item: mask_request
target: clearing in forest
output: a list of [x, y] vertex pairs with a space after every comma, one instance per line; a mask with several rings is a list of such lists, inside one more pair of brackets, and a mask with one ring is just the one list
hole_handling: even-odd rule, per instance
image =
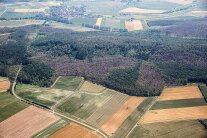
[[54, 123], [60, 119], [59, 117], [49, 112], [42, 109], [38, 108], [34, 106], [29, 106], [29, 107], [21, 111], [7, 119], [0, 123], [0, 137], [9, 137], [18, 138], [16, 137], [26, 138], [30, 137]]
[[160, 97], [159, 96], [158, 101], [169, 100], [187, 99], [198, 98], [203, 98], [203, 97], [198, 87], [199, 86], [181, 86], [179, 87], [165, 88], [162, 93]]
[[135, 20], [131, 21], [125, 21], [125, 26], [128, 31], [134, 31], [139, 30], [143, 30], [143, 28], [142, 24], [140, 20]]
[[86, 128], [73, 123], [72, 123], [68, 125], [55, 133], [48, 138], [100, 138], [102, 137], [96, 134], [97, 133], [92, 132], [88, 129]]
[[136, 97], [132, 96], [130, 97], [129, 97], [127, 101], [110, 117], [101, 127], [102, 132], [103, 131], [110, 136], [113, 135], [120, 126], [124, 121], [137, 107], [145, 98], [143, 97]]
[[152, 110], [148, 111], [140, 121], [139, 123], [142, 124], [154, 123], [159, 122], [175, 121], [180, 120], [186, 120], [203, 119], [207, 119], [207, 106], [195, 106], [197, 107], [192, 107], [178, 108], [164, 109], [156, 110]]
[[96, 93], [100, 93], [104, 91], [106, 88], [100, 85], [87, 81], [85, 81], [80, 88], [79, 91], [86, 92]]

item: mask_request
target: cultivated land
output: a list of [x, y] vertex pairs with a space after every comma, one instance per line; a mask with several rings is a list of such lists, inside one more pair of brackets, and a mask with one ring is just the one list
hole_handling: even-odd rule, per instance
[[144, 124], [160, 122], [174, 121], [181, 120], [186, 120], [203, 119], [207, 119], [207, 106], [195, 106], [197, 107], [192, 107], [174, 108], [168, 109], [152, 110], [148, 111], [141, 120], [140, 123], [140, 124]]
[[164, 10], [156, 10], [144, 9], [133, 7], [129, 7], [131, 8], [122, 9], [124, 10], [119, 11], [119, 13], [124, 14], [157, 14], [165, 12]]
[[1, 21], [0, 22], [0, 27], [18, 27], [27, 25], [31, 25], [35, 24], [38, 25], [42, 25], [44, 22], [44, 20], [3, 20]]
[[143, 28], [142, 24], [140, 20], [135, 20], [131, 21], [125, 21], [125, 26], [128, 31], [134, 31], [139, 30], [143, 30]]
[[97, 26], [101, 26], [102, 20], [102, 18], [97, 18], [96, 25]]
[[160, 138], [182, 138], [186, 137], [195, 138], [204, 138], [207, 136], [207, 132], [203, 125], [196, 120], [190, 120], [186, 121], [182, 121], [166, 122], [157, 123], [143, 124], [138, 125], [134, 130], [129, 136], [129, 138], [142, 138], [147, 137]]
[[84, 82], [80, 88], [79, 91], [84, 92], [96, 93], [100, 93], [104, 91], [106, 88], [102, 86], [88, 81], [84, 81]]
[[5, 92], [9, 90], [10, 88], [11, 83], [10, 82], [8, 79], [9, 78], [4, 78], [0, 77], [0, 92]]
[[112, 136], [124, 121], [137, 107], [145, 98], [143, 97], [129, 97], [127, 101], [110, 117], [101, 127], [102, 132], [103, 131], [110, 136]]
[[100, 127], [114, 112], [126, 101], [129, 96], [128, 95], [117, 92], [116, 94], [115, 94], [99, 108], [89, 117], [86, 119], [87, 123], [88, 123], [93, 126], [98, 127]]
[[203, 97], [198, 87], [199, 86], [181, 86], [179, 87], [165, 88], [162, 93], [160, 97], [159, 96], [158, 101], [171, 100], [186, 99], [198, 98], [202, 98]]
[[192, 3], [192, 0], [162, 0], [165, 1], [169, 2], [183, 5], [190, 4]]
[[22, 13], [27, 12], [44, 12], [46, 10], [43, 8], [39, 8], [41, 9], [15, 9], [14, 12], [19, 12], [21, 13], [24, 12]]
[[51, 88], [60, 89], [66, 90], [73, 91], [77, 90], [84, 80], [82, 77], [68, 76], [61, 76], [57, 81], [53, 87]]
[[0, 93], [0, 122], [6, 119], [20, 111], [27, 107], [28, 105], [21, 101], [20, 101], [11, 95], [7, 93]]
[[73, 123], [72, 123], [68, 125], [62, 129], [58, 131], [49, 137], [50, 138], [65, 138], [63, 137], [68, 138], [102, 138], [94, 132], [92, 132], [88, 129], [86, 128]]
[[17, 87], [16, 91], [17, 95], [23, 98], [24, 99], [37, 103], [47, 106], [51, 106], [55, 104], [60, 100], [64, 98], [73, 94], [73, 92], [65, 90], [60, 89], [46, 88], [36, 86], [32, 85], [28, 85], [22, 84], [24, 85], [17, 85]]
[[67, 99], [60, 105], [56, 108], [59, 110], [64, 113], [72, 115], [82, 119], [86, 119], [90, 116], [99, 108], [109, 99], [113, 96], [116, 92], [109, 90], [107, 90], [102, 93], [97, 95], [98, 94], [82, 93], [76, 93], [72, 95]]
[[31, 136], [45, 128], [59, 120], [60, 118], [49, 112], [42, 109], [38, 108], [34, 106], [31, 106], [23, 110], [4, 121], [0, 123], [0, 137], [17, 137], [26, 138], [31, 137]]

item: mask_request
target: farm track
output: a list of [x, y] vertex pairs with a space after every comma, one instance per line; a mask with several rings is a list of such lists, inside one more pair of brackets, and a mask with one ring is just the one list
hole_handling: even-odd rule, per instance
[[99, 130], [87, 124], [74, 119], [70, 117], [64, 115], [60, 113], [59, 113], [52, 109], [48, 109], [45, 107], [43, 107], [39, 105], [23, 99], [17, 95], [16, 95], [15, 91], [16, 81], [19, 74], [22, 68], [22, 66], [21, 64], [17, 72], [12, 86], [11, 93], [13, 95], [18, 99], [28, 104], [33, 105], [39, 108], [43, 109], [47, 111], [52, 112], [52, 113], [67, 119], [78, 124], [90, 129], [94, 131], [95, 132], [96, 132], [105, 138], [109, 138], [108, 137], [106, 134]]
[[50, 87], [51, 88], [55, 87], [54, 86], [61, 77], [62, 76], [58, 76], [58, 77], [55, 81]]

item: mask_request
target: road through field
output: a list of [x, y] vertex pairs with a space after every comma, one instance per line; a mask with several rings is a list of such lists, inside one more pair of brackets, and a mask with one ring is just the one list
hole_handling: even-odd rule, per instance
[[27, 101], [23, 99], [17, 95], [16, 96], [15, 91], [16, 81], [18, 76], [22, 68], [22, 66], [21, 64], [18, 70], [15, 78], [13, 83], [11, 93], [18, 99], [31, 105], [33, 105], [37, 107], [48, 111], [60, 116], [68, 119], [71, 120], [71, 121], [83, 126], [88, 128], [96, 132], [105, 138], [108, 138], [108, 136], [102, 132], [100, 130], [93, 127], [84, 123], [74, 119], [66, 116], [53, 110], [50, 110], [38, 105], [31, 102]]

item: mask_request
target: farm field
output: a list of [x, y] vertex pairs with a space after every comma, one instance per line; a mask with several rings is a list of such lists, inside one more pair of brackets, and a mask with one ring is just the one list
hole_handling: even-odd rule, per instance
[[32, 138], [44, 138], [48, 137], [58, 131], [63, 128], [70, 123], [70, 121], [66, 119], [61, 118], [61, 119], [51, 125], [39, 132], [32, 136]]
[[7, 19], [5, 20], [15, 19], [30, 18], [34, 17], [41, 14], [41, 13], [32, 12], [31, 14], [31, 12], [25, 13], [27, 12], [21, 13], [23, 12], [19, 13], [21, 12], [6, 12], [2, 14], [1, 17], [2, 18]]
[[101, 26], [102, 20], [104, 18], [97, 18], [96, 22], [96, 26]]
[[72, 123], [68, 125], [55, 133], [48, 138], [61, 138], [65, 137], [70, 138], [101, 138], [101, 136], [100, 136], [94, 132], [92, 132], [88, 129], [86, 128], [73, 123]]
[[120, 126], [129, 115], [136, 109], [138, 105], [142, 103], [142, 101], [146, 98], [142, 97], [129, 97], [125, 103], [108, 119], [101, 127], [102, 132], [103, 131], [110, 136], [112, 136], [115, 132]]
[[21, 13], [27, 13], [30, 12], [28, 13], [32, 12], [30, 13], [37, 12], [45, 12], [45, 9], [44, 8], [40, 8], [38, 9], [15, 9], [14, 12]]
[[207, 132], [203, 125], [196, 120], [187, 120], [185, 121], [181, 121], [165, 122], [157, 123], [143, 124], [139, 124], [129, 136], [129, 138], [147, 138], [145, 137], [162, 138], [170, 138], [174, 137], [179, 138], [189, 137], [194, 138], [204, 138], [207, 136]]
[[28, 108], [28, 105], [21, 101], [20, 101], [11, 95], [7, 93], [0, 93], [0, 122], [1, 122], [15, 114], [20, 111], [26, 108], [27, 106]]
[[82, 24], [95, 25], [97, 20], [94, 18], [73, 18], [69, 20], [71, 21], [69, 22], [72, 22], [72, 24], [78, 25], [82, 26]]
[[84, 80], [85, 79], [81, 77], [71, 76], [61, 76], [52, 88], [66, 90], [70, 91], [74, 91], [77, 90]]
[[28, 25], [37, 24], [35, 25], [40, 25], [44, 23], [44, 20], [12, 20], [8, 21], [6, 20], [2, 20], [4, 21], [0, 21], [0, 27], [18, 27]]
[[49, 106], [49, 107], [53, 105], [63, 98], [72, 94], [73, 94], [73, 92], [65, 90], [49, 88], [44, 88], [32, 85], [20, 84], [21, 85], [17, 85], [16, 94], [24, 99], [37, 103], [38, 103], [45, 106]]
[[96, 93], [100, 93], [104, 91], [106, 88], [100, 85], [93, 83], [89, 81], [84, 81], [84, 82], [81, 86], [79, 90], [79, 91], [84, 92]]
[[205, 84], [201, 84], [200, 86], [199, 84], [199, 88], [206, 102], [207, 102], [207, 86]]
[[86, 120], [86, 122], [93, 126], [98, 127], [100, 127], [114, 112], [126, 101], [129, 96], [128, 95], [117, 92], [116, 94], [115, 94], [99, 108], [89, 117]]
[[154, 104], [151, 109], [152, 110], [162, 109], [177, 108], [187, 107], [202, 106], [206, 106], [207, 104], [203, 98], [196, 98], [194, 99], [187, 99], [175, 100], [163, 101], [159, 101]]
[[[29, 106], [29, 107], [21, 111], [4, 121], [0, 123], [0, 137], [17, 137], [26, 138], [31, 137], [31, 136], [45, 128], [59, 120], [60, 118], [49, 112], [42, 109], [38, 108], [34, 106]], [[16, 125], [13, 125], [14, 124]], [[16, 127], [17, 126], [19, 127]]]
[[174, 3], [183, 5], [190, 4], [194, 1], [191, 0], [162, 0], [164, 1]]
[[110, 27], [111, 29], [116, 28], [118, 28], [119, 30], [120, 26], [120, 20], [111, 18], [106, 18], [103, 25], [102, 26]]
[[182, 120], [186, 120], [203, 119], [207, 119], [207, 106], [198, 106], [194, 107], [190, 107], [176, 108], [165, 109], [155, 110], [151, 110], [146, 113], [142, 119], [141, 118], [140, 124], [144, 124], [160, 122], [175, 121]]
[[81, 32], [94, 31], [98, 31], [96, 30], [91, 28], [83, 27], [78, 25], [74, 25], [62, 23], [52, 21], [52, 22], [49, 23], [49, 27], [50, 26], [54, 28], [64, 29], [68, 29], [74, 31]]
[[125, 21], [125, 26], [128, 31], [132, 31], [143, 30], [143, 28], [142, 24], [140, 20], [134, 20], [132, 21]]
[[127, 136], [127, 135], [136, 124], [141, 118], [146, 111], [148, 111], [151, 106], [152, 105], [153, 105], [156, 99], [156, 97], [147, 97], [149, 98], [145, 98], [145, 99], [127, 118], [121, 125], [113, 135], [112, 138], [123, 138]]
[[202, 98], [203, 97], [198, 87], [199, 86], [181, 86], [179, 87], [165, 88], [162, 93], [160, 97], [159, 96], [158, 101], [171, 100], [186, 99], [198, 98]]
[[81, 93], [77, 93], [77, 92], [70, 97], [60, 105], [56, 108], [63, 113], [65, 113], [82, 119], [86, 119], [90, 116], [99, 108], [109, 99], [115, 94], [115, 92], [110, 90], [107, 90], [102, 93], [97, 95], [98, 94]]
[[131, 7], [124, 9], [118, 12], [121, 14], [159, 14], [165, 12], [165, 10], [157, 10], [143, 9], [134, 7]]
[[0, 93], [3, 92], [5, 92], [9, 90], [10, 88], [11, 83], [10, 82], [8, 79], [9, 78], [6, 78], [0, 77]]

